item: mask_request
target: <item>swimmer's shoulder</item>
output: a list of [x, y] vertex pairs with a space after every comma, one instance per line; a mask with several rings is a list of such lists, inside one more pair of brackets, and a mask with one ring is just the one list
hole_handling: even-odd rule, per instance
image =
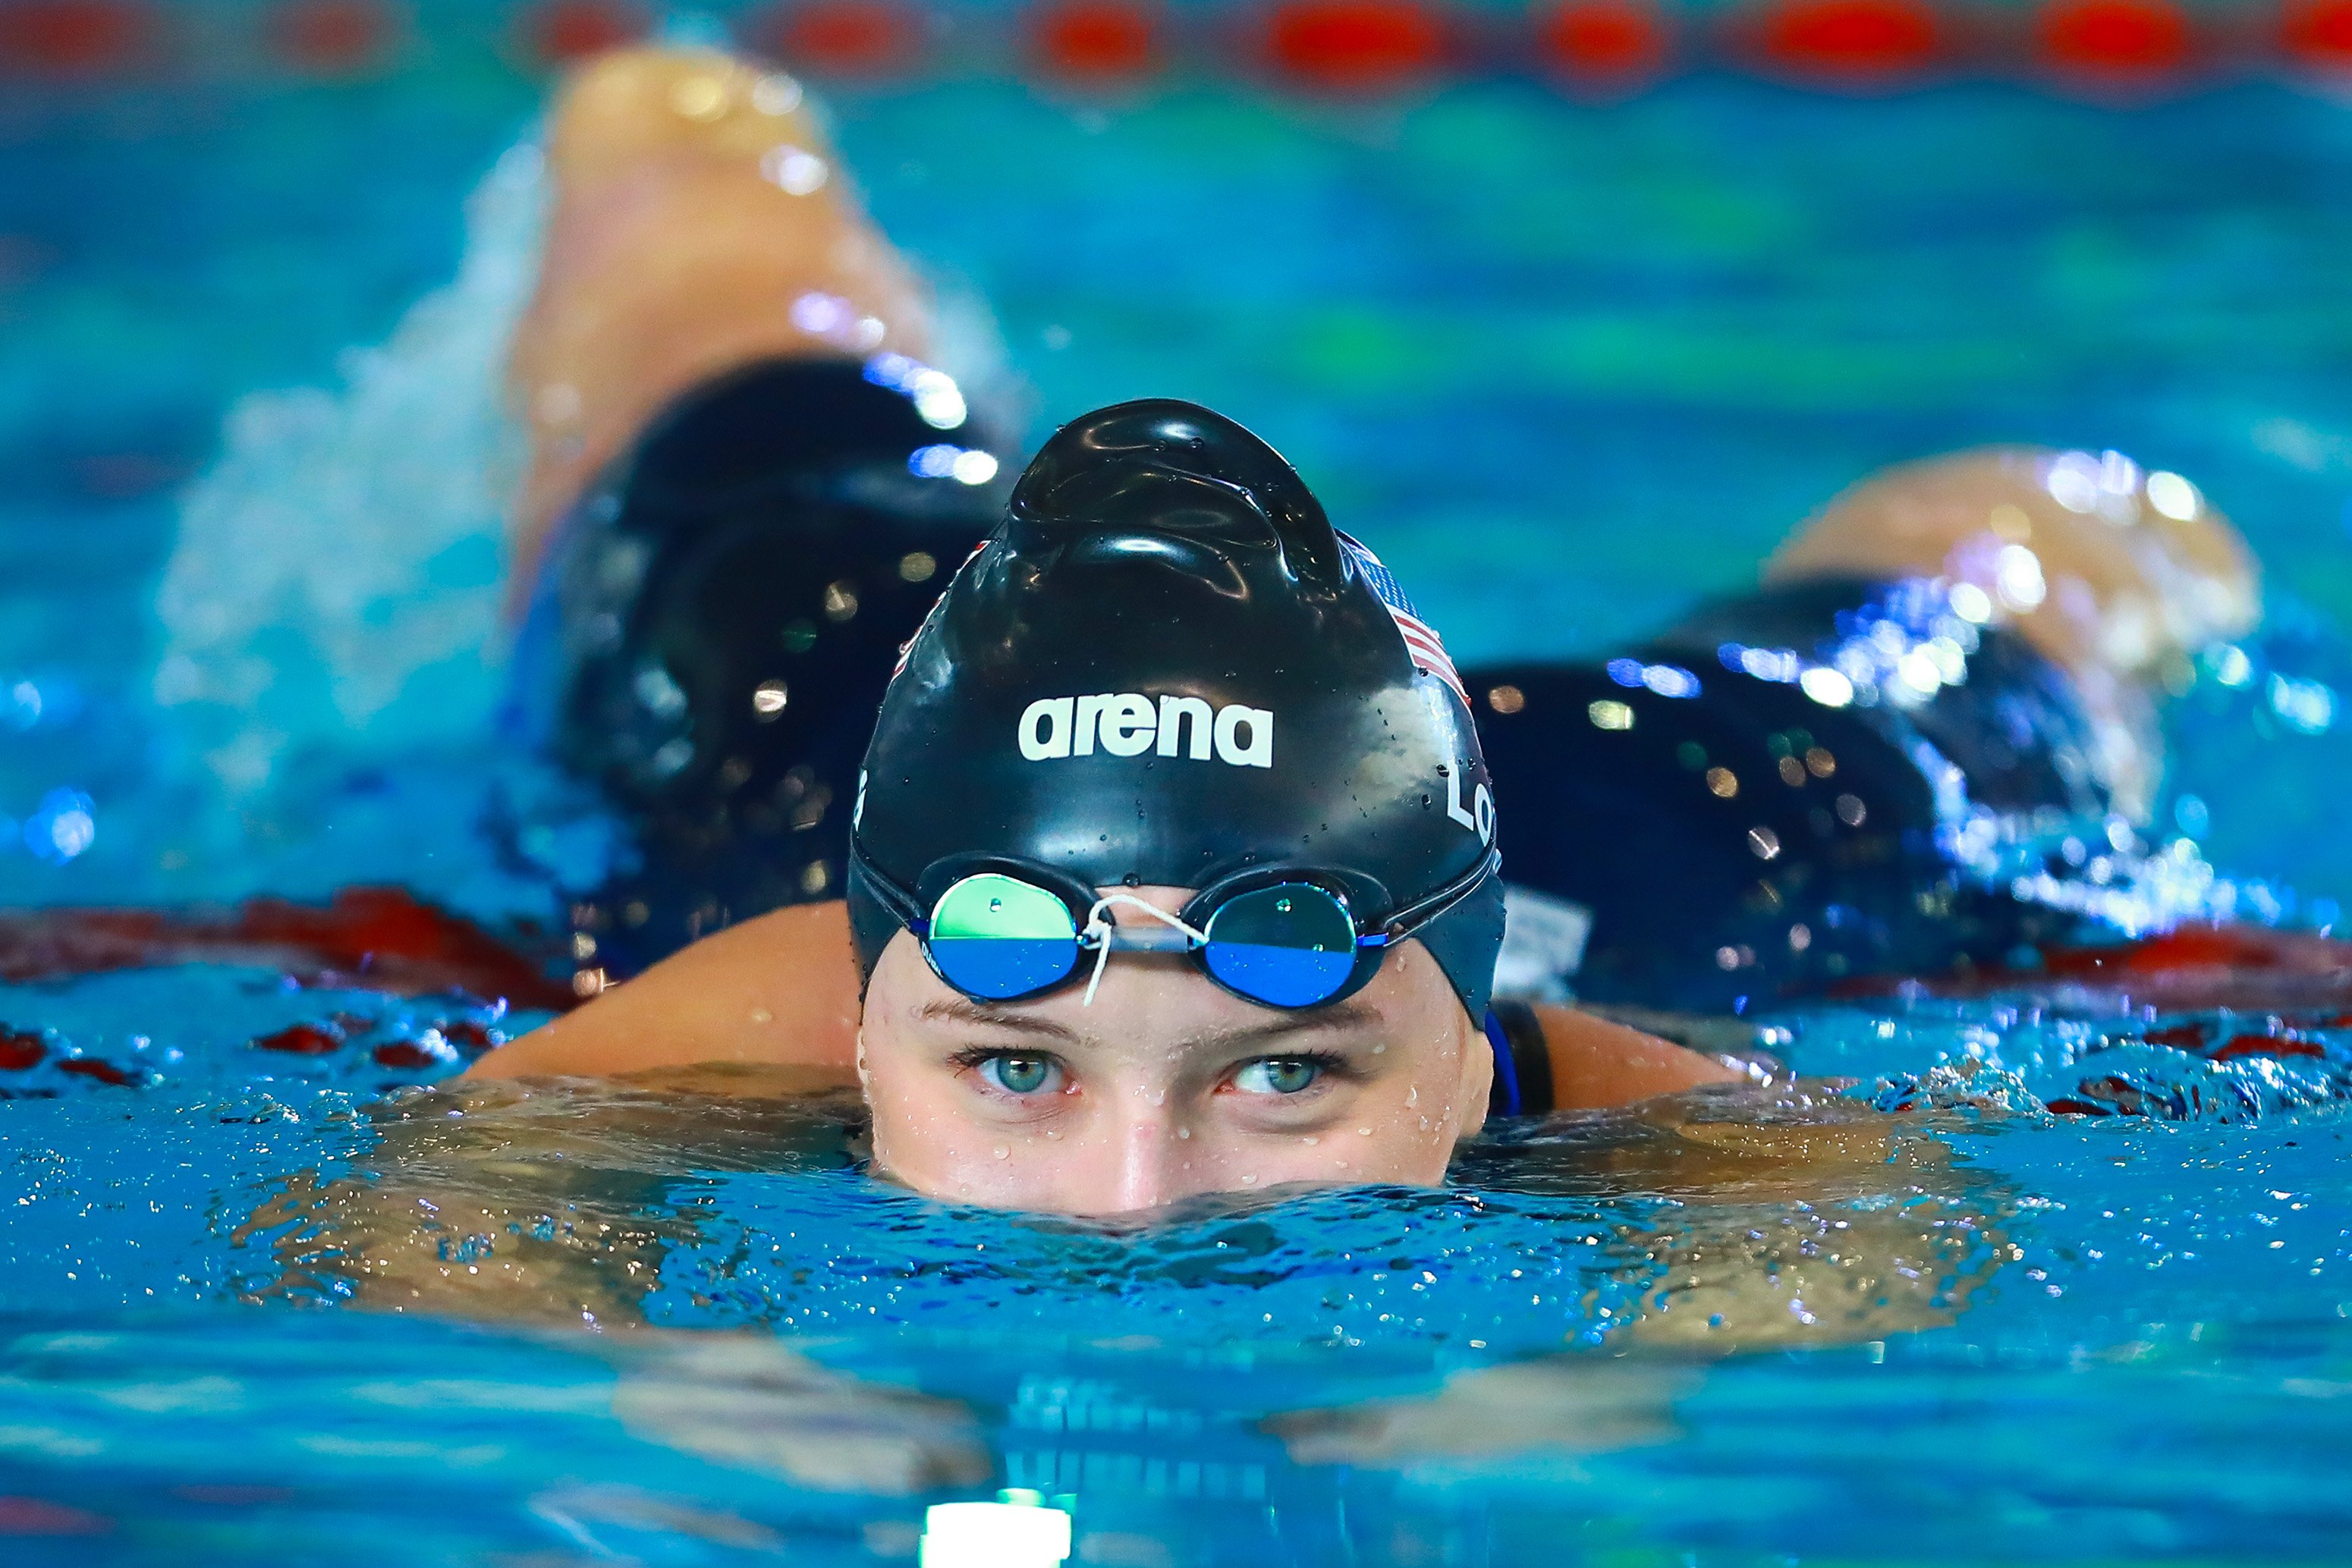
[[1528, 1109], [1573, 1110], [1610, 1108], [1706, 1085], [1743, 1081], [1741, 1072], [1718, 1060], [1651, 1034], [1568, 1006], [1504, 1002], [1495, 1009], [1511, 1045]]
[[836, 901], [777, 910], [709, 936], [604, 993], [579, 1009], [497, 1050], [474, 1065], [467, 1077], [608, 1076], [720, 1062], [814, 1068], [854, 1082], [861, 990], [845, 904]]

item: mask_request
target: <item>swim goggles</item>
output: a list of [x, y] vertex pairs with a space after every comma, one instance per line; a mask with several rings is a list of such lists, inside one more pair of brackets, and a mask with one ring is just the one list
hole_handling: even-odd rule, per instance
[[[1037, 996], [1072, 981], [1088, 954], [1094, 957], [1085, 1001], [1091, 1005], [1111, 950], [1183, 953], [1221, 987], [1245, 999], [1274, 1008], [1304, 1009], [1341, 999], [1370, 981], [1385, 954], [1472, 893], [1498, 869], [1499, 855], [1491, 848], [1469, 870], [1426, 897], [1398, 908], [1376, 880], [1354, 872], [1286, 865], [1255, 867], [1212, 883], [1173, 915], [1129, 892], [1104, 894], [1053, 869], [1012, 857], [960, 854], [934, 863], [910, 891], [883, 873], [853, 842], [853, 865], [882, 904], [917, 938], [933, 972], [949, 986], [975, 999], [1007, 1001]], [[1114, 925], [1112, 910], [1131, 910], [1146, 918]]]

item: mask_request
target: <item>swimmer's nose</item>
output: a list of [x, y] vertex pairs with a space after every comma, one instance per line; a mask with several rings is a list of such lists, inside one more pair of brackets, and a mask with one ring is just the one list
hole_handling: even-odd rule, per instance
[[1217, 1186], [1196, 1156], [1196, 1144], [1182, 1135], [1184, 1129], [1170, 1106], [1139, 1103], [1108, 1130], [1110, 1168], [1102, 1207], [1108, 1212], [1129, 1213], [1157, 1208]]

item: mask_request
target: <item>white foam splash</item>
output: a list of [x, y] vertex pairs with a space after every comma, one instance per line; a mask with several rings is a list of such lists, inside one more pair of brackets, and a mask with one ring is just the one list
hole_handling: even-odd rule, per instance
[[509, 339], [533, 287], [544, 203], [541, 160], [535, 143], [509, 149], [470, 199], [466, 249], [457, 277], [412, 308], [385, 343], [345, 354], [340, 388], [267, 391], [242, 397], [226, 416], [222, 454], [183, 500], [178, 538], [156, 599], [164, 647], [152, 688], [193, 754], [233, 800], [265, 790], [289, 760], [311, 748], [379, 753], [484, 732], [499, 694], [506, 638], [500, 622], [505, 525], [520, 472], [523, 439], [506, 411], [501, 376]]

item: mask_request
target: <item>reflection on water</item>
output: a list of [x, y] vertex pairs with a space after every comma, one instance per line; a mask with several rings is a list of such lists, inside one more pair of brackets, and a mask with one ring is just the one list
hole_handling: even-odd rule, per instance
[[721, 1173], [840, 1171], [852, 1164], [847, 1121], [856, 1099], [804, 1093], [814, 1074], [712, 1067], [620, 1082], [527, 1087], [492, 1081], [413, 1091], [369, 1109], [378, 1142], [345, 1177], [325, 1182], [310, 1171], [292, 1174], [233, 1234], [239, 1244], [268, 1239], [284, 1271], [255, 1294], [355, 1298], [374, 1308], [545, 1322], [640, 1322], [667, 1253], [698, 1243], [710, 1185]]
[[1339, 1407], [1281, 1413], [1264, 1423], [1297, 1463], [1393, 1469], [1432, 1462], [1490, 1461], [1536, 1452], [1570, 1457], [1664, 1442], [1679, 1433], [1671, 1413], [1673, 1401], [1700, 1385], [1701, 1373], [1670, 1362], [1553, 1358], [1465, 1370], [1450, 1376], [1433, 1391]]
[[903, 1495], [982, 1485], [992, 1473], [992, 1460], [971, 1410], [967, 1406], [832, 1371], [764, 1336], [661, 1335], [651, 1355], [632, 1360], [614, 1390], [612, 1412], [630, 1434], [735, 1469], [753, 1470], [824, 1491]]
[[2009, 1256], [2001, 1228], [2011, 1200], [1998, 1176], [1956, 1166], [1930, 1116], [1891, 1117], [1842, 1098], [1800, 1090], [1748, 1090], [1653, 1103], [1607, 1121], [1605, 1134], [1561, 1143], [1554, 1155], [1490, 1179], [1570, 1183], [1665, 1199], [1644, 1223], [1627, 1225], [1617, 1248], [1646, 1285], [1630, 1322], [1622, 1324], [1637, 1344], [1716, 1352], [1859, 1342], [1951, 1322]]
[[754, 1322], [810, 1329], [861, 1321], [1042, 1324], [1076, 1313], [1097, 1334], [1130, 1325], [1158, 1340], [1244, 1317], [1265, 1341], [1347, 1344], [1423, 1340], [1478, 1350], [1633, 1343], [1708, 1351], [1860, 1341], [1949, 1322], [2007, 1255], [2001, 1185], [1955, 1163], [1928, 1124], [1806, 1090], [1754, 1088], [1657, 1102], [1632, 1113], [1554, 1118], [1471, 1147], [1450, 1190], [1358, 1189], [1205, 1202], [1120, 1226], [957, 1211], [868, 1180], [858, 1171], [855, 1098], [805, 1094], [791, 1074], [730, 1067], [614, 1083], [466, 1083], [400, 1095], [370, 1112], [376, 1144], [338, 1177], [290, 1176], [234, 1233], [239, 1243], [273, 1248], [280, 1271], [254, 1294], [347, 1300], [365, 1308], [604, 1327]]
[[1933, 1341], [1708, 1364], [1585, 1356], [1459, 1369], [1232, 1348], [1175, 1365], [1162, 1349], [1119, 1344], [1003, 1347], [930, 1334], [811, 1343], [800, 1354], [726, 1335], [514, 1338], [382, 1314], [238, 1314], [181, 1325], [20, 1323], [0, 1354], [12, 1400], [5, 1438], [12, 1488], [39, 1492], [55, 1543], [137, 1564], [296, 1559], [358, 1563], [862, 1563], [912, 1560], [929, 1501], [983, 1500], [1021, 1486], [1072, 1511], [1078, 1563], [1387, 1564], [1928, 1560], [1895, 1542], [1968, 1541], [1989, 1561], [2076, 1559], [2085, 1542], [2118, 1560], [2334, 1561], [2352, 1522], [2340, 1479], [2347, 1341], [2341, 1329], [2173, 1330], [2077, 1360], [2016, 1350], [1984, 1364]]

